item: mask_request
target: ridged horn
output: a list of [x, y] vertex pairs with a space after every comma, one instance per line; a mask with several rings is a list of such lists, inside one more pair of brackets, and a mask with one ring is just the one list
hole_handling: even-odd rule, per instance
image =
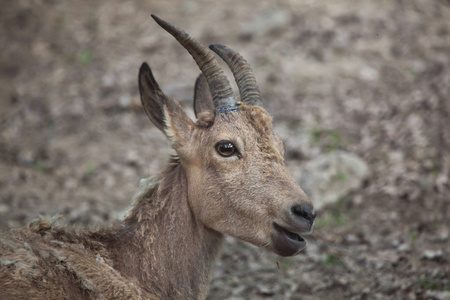
[[224, 113], [237, 110], [237, 106], [236, 101], [233, 96], [232, 88], [225, 74], [215, 59], [214, 55], [205, 47], [181, 29], [167, 22], [152, 14], [152, 18], [164, 29], [169, 33], [189, 52], [196, 62], [207, 81], [212, 95], [214, 104], [217, 112]]
[[249, 105], [254, 105], [263, 106], [259, 88], [257, 84], [256, 79], [250, 66], [246, 60], [238, 53], [231, 49], [225, 46], [218, 44], [213, 44], [208, 47], [213, 51], [220, 57], [224, 60], [231, 70], [233, 74], [239, 90], [241, 98], [241, 101]]

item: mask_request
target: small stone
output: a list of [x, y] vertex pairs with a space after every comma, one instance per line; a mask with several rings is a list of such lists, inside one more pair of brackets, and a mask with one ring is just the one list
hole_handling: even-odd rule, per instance
[[443, 259], [443, 251], [441, 250], [425, 250], [422, 255], [421, 257], [424, 259], [431, 260], [439, 260]]
[[366, 68], [361, 69], [360, 74], [363, 79], [367, 81], [374, 81], [378, 80], [379, 76], [379, 74], [377, 70], [373, 68], [366, 67]]
[[397, 249], [400, 252], [406, 252], [406, 253], [411, 251], [411, 245], [408, 243], [402, 243], [404, 244], [400, 244]]
[[363, 199], [362, 195], [357, 195], [353, 198], [353, 202], [355, 205], [359, 205], [362, 204], [364, 199]]
[[0, 260], [0, 265], [4, 266], [8, 266], [12, 264], [13, 263], [9, 260]]
[[426, 294], [426, 299], [433, 299], [446, 300], [450, 300], [450, 291], [427, 291]]
[[443, 276], [441, 272], [443, 270], [435, 269], [435, 271], [434, 269], [430, 275], [431, 278], [441, 278]]
[[349, 281], [348, 278], [342, 277], [338, 278], [337, 277], [336, 282], [340, 285], [344, 286], [348, 285]]
[[137, 151], [135, 150], [128, 150], [130, 151], [126, 152], [126, 158], [125, 156], [126, 162], [127, 164], [133, 166], [138, 166], [140, 161], [140, 158]]
[[276, 294], [280, 289], [280, 288], [279, 284], [261, 284], [257, 286], [258, 288], [258, 293], [262, 295], [269, 296]]
[[8, 213], [10, 210], [9, 206], [5, 204], [0, 204], [0, 213]]
[[448, 240], [449, 236], [450, 236], [449, 231], [447, 228], [442, 228], [442, 229], [437, 231], [436, 234], [436, 236], [432, 239], [435, 241], [440, 242], [444, 242]]
[[112, 89], [116, 83], [115, 80], [114, 76], [111, 74], [107, 74], [103, 76], [101, 82], [102, 87], [106, 89]]
[[19, 152], [18, 157], [19, 162], [24, 165], [29, 166], [33, 165], [35, 160], [35, 156], [33, 152], [30, 150], [24, 150]]
[[400, 151], [392, 151], [388, 154], [388, 158], [390, 162], [394, 163], [398, 163], [403, 161], [404, 159], [404, 153]]
[[345, 239], [348, 243], [352, 244], [354, 243], [358, 243], [360, 240], [357, 236], [353, 234], [350, 234], [346, 236]]
[[121, 108], [125, 109], [130, 107], [131, 101], [131, 97], [128, 95], [126, 94], [124, 94], [120, 96], [119, 100], [119, 104]]

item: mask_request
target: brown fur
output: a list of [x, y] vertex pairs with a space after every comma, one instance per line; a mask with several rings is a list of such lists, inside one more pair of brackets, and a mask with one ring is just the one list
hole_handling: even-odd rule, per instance
[[196, 299], [205, 297], [213, 264], [219, 252], [222, 236], [218, 233], [207, 229], [195, 221], [187, 205], [185, 180], [182, 168], [177, 160], [173, 160], [161, 177], [161, 181], [140, 197], [123, 224], [109, 229], [78, 233], [54, 224], [54, 220], [40, 218], [32, 222], [26, 228], [11, 231], [0, 240], [1, 257], [0, 280], [0, 299], [63, 299], [70, 296], [74, 299]]

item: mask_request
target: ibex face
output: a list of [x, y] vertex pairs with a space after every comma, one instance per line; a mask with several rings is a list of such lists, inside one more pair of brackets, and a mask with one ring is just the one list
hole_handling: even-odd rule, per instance
[[284, 147], [282, 141], [274, 132], [269, 114], [263, 109], [259, 90], [252, 72], [248, 64], [239, 54], [228, 48], [220, 45], [210, 46], [230, 67], [238, 85], [242, 102], [238, 102], [233, 98], [231, 86], [211, 52], [181, 30], [154, 16], [157, 23], [170, 33], [190, 52], [202, 71], [196, 83], [194, 101], [194, 108], [197, 119], [196, 124], [187, 116], [177, 102], [165, 96], [154, 79], [149, 66], [144, 63], [140, 69], [139, 82], [142, 103], [149, 118], [170, 140], [180, 159], [188, 180], [188, 198], [189, 204], [197, 220], [207, 228], [242, 239], [258, 246], [266, 247], [283, 256], [295, 255], [306, 246], [306, 241], [299, 235], [311, 232], [315, 216], [311, 202], [287, 171], [284, 164]]

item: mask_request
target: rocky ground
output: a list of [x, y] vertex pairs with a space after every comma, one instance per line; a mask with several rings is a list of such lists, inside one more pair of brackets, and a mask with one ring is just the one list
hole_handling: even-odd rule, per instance
[[223, 43], [241, 52], [252, 65], [261, 88], [266, 107], [273, 116], [275, 126], [287, 145], [287, 164], [290, 171], [314, 200], [320, 212], [306, 251], [294, 258], [282, 258], [229, 237], [207, 299], [450, 299], [450, 22], [450, 2], [446, 0], [362, 0], [312, 1], [308, 0], [248, 1], [103, 1], [3, 0], [0, 12], [0, 40], [2, 47], [0, 59], [0, 225], [2, 229], [21, 226], [38, 214], [63, 213], [67, 222], [81, 226], [98, 226], [112, 223], [129, 204], [141, 178], [154, 174], [166, 163], [169, 147], [162, 134], [148, 121], [141, 108], [137, 87], [137, 71], [143, 61], [149, 62], [164, 90], [181, 102], [192, 116], [192, 91], [198, 68], [183, 48], [149, 18], [151, 12], [185, 29], [204, 44]]

